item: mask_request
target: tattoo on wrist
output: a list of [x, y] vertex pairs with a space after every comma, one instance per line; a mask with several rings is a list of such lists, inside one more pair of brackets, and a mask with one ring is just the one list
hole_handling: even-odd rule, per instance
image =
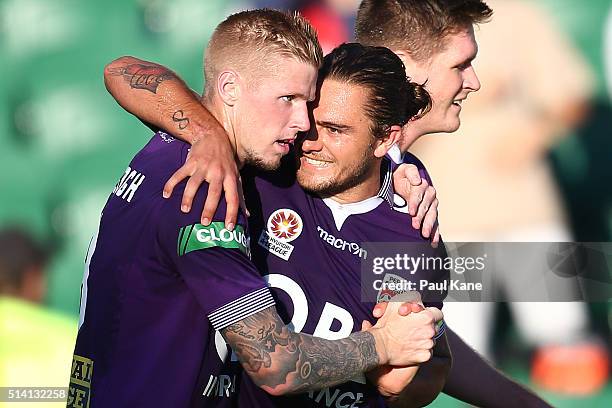
[[136, 89], [143, 89], [156, 94], [159, 85], [166, 80], [177, 78], [172, 72], [162, 67], [155, 65], [135, 64], [131, 64], [121, 67], [109, 69], [110, 74], [116, 76], [123, 76], [124, 80], [129, 83], [131, 88]]
[[[293, 392], [302, 392], [323, 388], [347, 381], [359, 374], [375, 368], [379, 362], [374, 336], [368, 332], [353, 333], [349, 338], [332, 341], [292, 332], [279, 319], [273, 307], [225, 328], [223, 334], [232, 346], [248, 373], [254, 376], [259, 385], [267, 389], [288, 388]], [[256, 376], [266, 369], [270, 370], [262, 377]]]
[[174, 111], [172, 118], [172, 119], [177, 125], [180, 130], [184, 130], [189, 124], [191, 120], [187, 117], [186, 117], [183, 110], [179, 110], [175, 112]]

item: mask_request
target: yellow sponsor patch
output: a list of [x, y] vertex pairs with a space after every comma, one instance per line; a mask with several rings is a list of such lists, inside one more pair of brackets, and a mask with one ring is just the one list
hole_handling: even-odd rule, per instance
[[67, 402], [67, 407], [73, 408], [88, 408], [90, 403], [91, 381], [93, 370], [93, 360], [77, 355], [73, 356], [71, 371], [69, 388]]

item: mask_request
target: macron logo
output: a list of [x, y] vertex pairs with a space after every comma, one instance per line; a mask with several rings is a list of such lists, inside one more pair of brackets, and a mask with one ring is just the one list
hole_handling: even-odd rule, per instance
[[321, 239], [329, 245], [333, 247], [342, 251], [346, 251], [363, 259], [367, 259], [367, 251], [360, 247], [359, 244], [353, 242], [349, 242], [341, 238], [338, 238], [331, 234], [330, 234], [321, 227], [317, 225], [317, 230]]

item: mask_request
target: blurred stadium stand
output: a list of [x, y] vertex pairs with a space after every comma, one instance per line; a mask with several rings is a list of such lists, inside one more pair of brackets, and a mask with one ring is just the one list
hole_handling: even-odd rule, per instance
[[102, 71], [105, 64], [120, 55], [131, 54], [158, 61], [173, 67], [196, 89], [201, 89], [201, 60], [203, 47], [216, 24], [232, 11], [241, 8], [239, 3], [228, 5], [223, 1], [182, 0], [178, 1], [110, 1], [104, 2], [65, 0], [51, 2], [43, 0], [3, 0], [0, 4], [0, 53], [2, 57], [0, 137], [3, 147], [0, 152], [0, 197], [0, 224], [19, 222], [53, 244], [58, 252], [53, 264], [48, 301], [50, 306], [71, 314], [77, 313], [83, 260], [89, 239], [97, 226], [100, 211], [117, 178], [129, 159], [150, 136], [150, 131], [120, 109], [104, 90]]

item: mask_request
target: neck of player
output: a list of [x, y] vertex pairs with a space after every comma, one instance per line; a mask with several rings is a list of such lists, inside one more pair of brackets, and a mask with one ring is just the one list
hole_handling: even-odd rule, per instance
[[413, 143], [423, 135], [428, 134], [421, 129], [421, 119], [416, 119], [418, 120], [408, 122], [402, 129], [402, 136], [401, 141], [399, 144], [400, 150], [402, 154], [406, 153]]
[[239, 170], [243, 168], [245, 163], [245, 154], [238, 147], [237, 133], [234, 124], [235, 123], [232, 117], [231, 112], [223, 102], [218, 100], [218, 98], [210, 98], [205, 95], [200, 99], [203, 105], [223, 127], [227, 135], [233, 150], [236, 154], [238, 168]]

